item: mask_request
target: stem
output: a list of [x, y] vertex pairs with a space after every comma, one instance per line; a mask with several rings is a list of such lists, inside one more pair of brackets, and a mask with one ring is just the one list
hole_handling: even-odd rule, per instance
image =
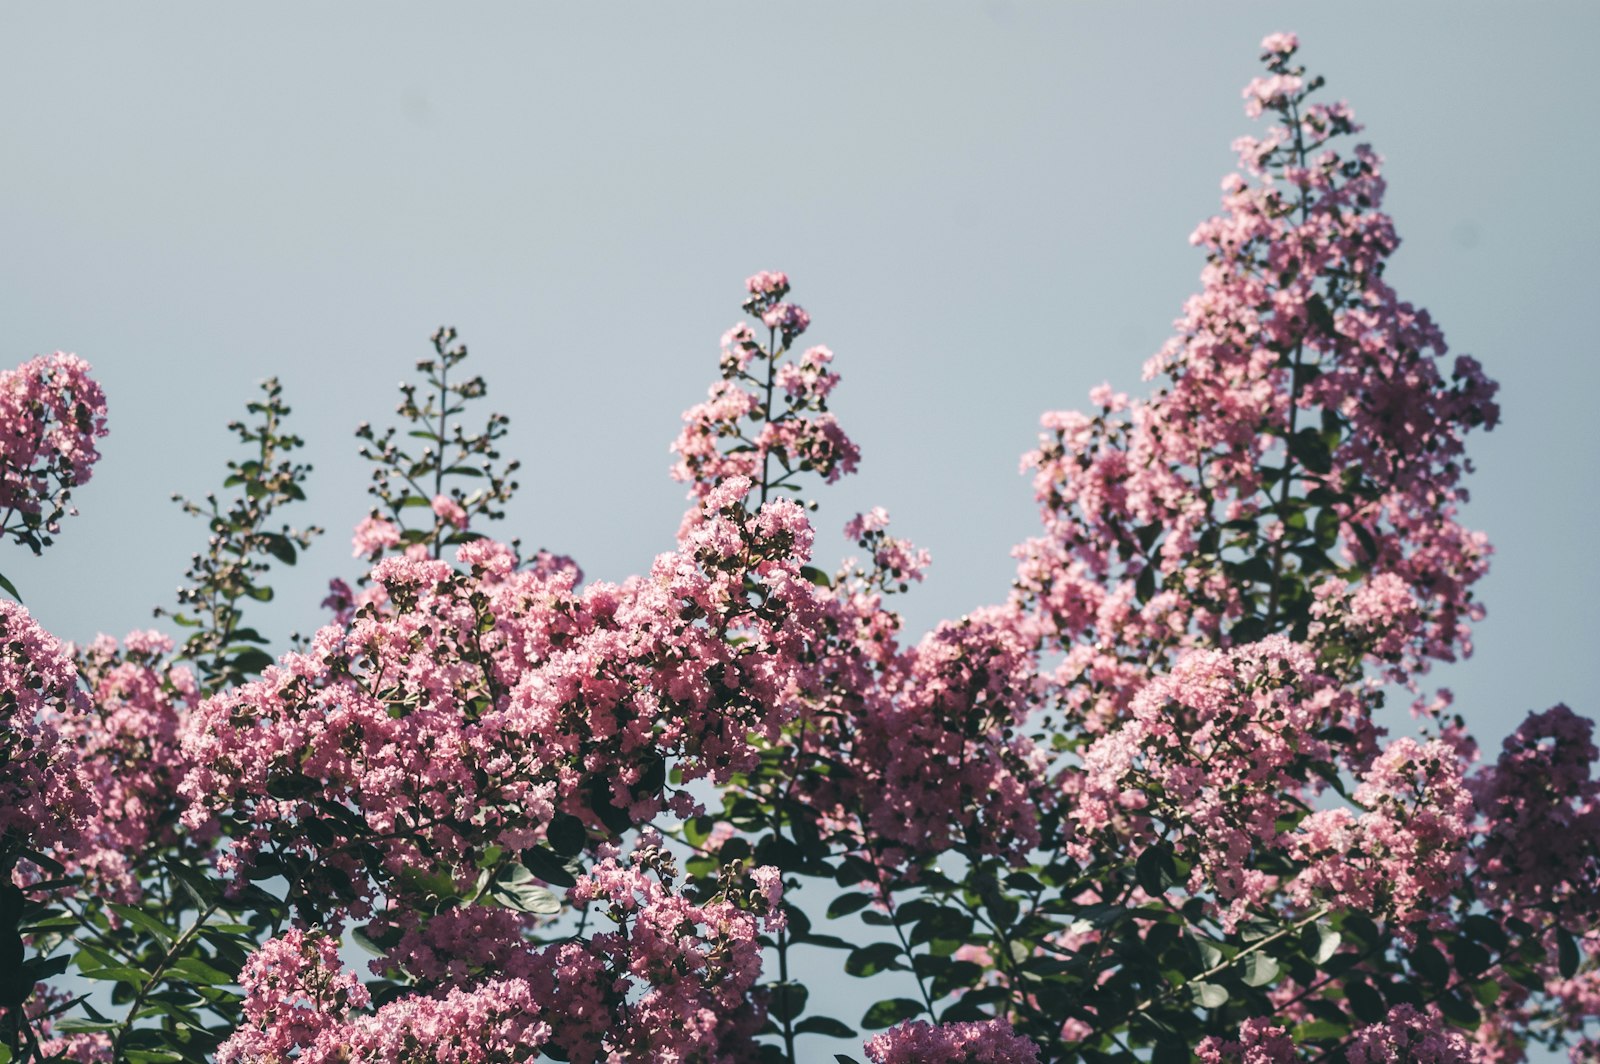
[[[1273, 544], [1272, 579], [1269, 594], [1266, 629], [1270, 633], [1277, 618], [1285, 541], [1285, 533]], [[1287, 452], [1289, 439], [1294, 436], [1297, 428], [1298, 404], [1298, 390], [1304, 350], [1304, 339], [1296, 345], [1290, 384], [1288, 433], [1285, 444]], [[1293, 453], [1286, 453], [1281, 475], [1279, 498], [1275, 508], [1281, 529], [1283, 525], [1283, 511], [1288, 499], [1294, 462]], [[1292, 123], [1295, 137], [1294, 148], [1298, 167], [1304, 169], [1306, 162], [1306, 149], [1297, 104], [1290, 104], [1286, 116]], [[1299, 191], [1298, 207], [1302, 226], [1309, 220], [1309, 202], [1306, 189], [1303, 184]]]
[[119, 1027], [111, 1049], [111, 1060], [121, 1059], [121, 1047], [135, 1020], [137, 1014], [152, 991], [159, 983], [164, 973], [202, 930], [210, 916], [220, 908], [220, 903], [213, 902], [202, 912], [198, 913], [193, 923], [180, 935], [153, 970], [130, 1004], [126, 1020]]
[[926, 1011], [931, 1021], [937, 1024], [937, 1017], [923, 977], [917, 970], [913, 953], [898, 918], [898, 911], [891, 895], [881, 885], [878, 891], [889, 911], [891, 921], [905, 957], [909, 963]]
[[[764, 418], [769, 425], [772, 421], [772, 405], [775, 377], [775, 364], [779, 353], [776, 342], [777, 328], [772, 326], [769, 330], [769, 337], [766, 380], [765, 385]], [[764, 447], [762, 453], [762, 477], [760, 501], [763, 506], [768, 501], [769, 487], [768, 479], [770, 455]]]
[[789, 1007], [789, 977], [787, 959], [787, 929], [783, 928], [778, 931], [777, 951], [778, 949], [780, 975], [779, 992], [783, 1015], [783, 1034], [787, 1064], [796, 1064], [794, 1041], [794, 1033], [792, 1025], [792, 1013]]
[[[434, 493], [432, 498], [436, 498], [442, 493], [444, 476], [448, 405], [448, 390], [447, 383], [449, 363], [448, 355], [442, 350], [440, 356], [439, 397], [439, 416], [437, 434], [438, 439], [437, 446]], [[444, 518], [435, 515], [436, 528], [434, 536], [433, 555], [435, 559], [440, 558], [442, 551]]]
[[[1242, 959], [1291, 934], [1298, 931], [1324, 917], [1329, 910], [1323, 906], [1307, 916], [1247, 946], [1234, 956], [1187, 980], [1182, 986], [1204, 981], [1230, 968]], [[1180, 987], [1175, 987], [1146, 999], [1133, 1009], [1129, 1016], [1141, 1014], [1157, 1004], [1170, 998]]]

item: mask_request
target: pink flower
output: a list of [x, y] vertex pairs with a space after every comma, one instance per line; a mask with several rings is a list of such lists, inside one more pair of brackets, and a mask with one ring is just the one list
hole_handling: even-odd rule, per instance
[[387, 519], [374, 515], [369, 515], [356, 526], [352, 539], [352, 557], [373, 559], [383, 551], [399, 544], [401, 540], [399, 528]]
[[1203, 1064], [1297, 1064], [1301, 1059], [1294, 1042], [1283, 1027], [1274, 1023], [1271, 1019], [1260, 1018], [1247, 1020], [1241, 1025], [1239, 1041], [1234, 1042], [1212, 1037], [1205, 1038], [1194, 1051]]
[[877, 532], [887, 529], [890, 519], [887, 510], [882, 507], [875, 507], [864, 514], [858, 514], [844, 525], [844, 534], [847, 539], [858, 541], [864, 540], [868, 533]]
[[431, 504], [432, 511], [446, 523], [458, 529], [466, 529], [468, 522], [468, 515], [464, 508], [457, 502], [446, 495], [441, 494], [434, 497]]
[[1015, 1032], [1004, 1020], [948, 1023], [935, 1026], [921, 1020], [902, 1023], [872, 1038], [864, 1048], [873, 1064], [1037, 1064], [1039, 1057], [1037, 1046]]
[[1350, 1064], [1469, 1064], [1477, 1058], [1471, 1045], [1460, 1031], [1446, 1029], [1438, 1016], [1431, 1013], [1420, 1013], [1410, 1005], [1402, 1004], [1392, 1008], [1384, 1021], [1359, 1029], [1345, 1047], [1345, 1056]]
[[1268, 54], [1285, 55], [1296, 51], [1299, 45], [1297, 34], [1291, 32], [1279, 32], [1268, 35], [1260, 44], [1264, 52]]
[[72, 354], [60, 353], [37, 357], [11, 370], [0, 372], [0, 515], [9, 513], [33, 519], [12, 524], [9, 516], [0, 527], [0, 534], [11, 536], [37, 553], [52, 540], [62, 516], [76, 512], [70, 508], [71, 491], [88, 481], [100, 457], [95, 441], [107, 434], [105, 393], [90, 375], [90, 365]]
[[789, 281], [787, 275], [780, 271], [761, 271], [746, 279], [745, 287], [752, 296], [762, 297], [779, 298], [789, 289]]
[[19, 839], [24, 845], [44, 849], [59, 845], [72, 853], [84, 843], [90, 820], [100, 812], [98, 789], [92, 785], [75, 740], [88, 724], [89, 704], [77, 685], [77, 669], [66, 647], [36, 623], [23, 605], [0, 598], [0, 714], [0, 837]]

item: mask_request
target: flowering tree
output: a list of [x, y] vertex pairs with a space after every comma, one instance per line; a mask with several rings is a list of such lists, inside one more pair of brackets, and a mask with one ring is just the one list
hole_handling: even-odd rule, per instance
[[[1560, 706], [1531, 716], [1485, 764], [1445, 695], [1423, 689], [1430, 665], [1467, 654], [1489, 545], [1459, 524], [1468, 432], [1496, 424], [1495, 385], [1383, 279], [1395, 238], [1379, 165], [1346, 106], [1316, 102], [1291, 34], [1264, 41], [1266, 72], [1245, 89], [1246, 112], [1275, 122], [1236, 143], [1243, 171], [1224, 181], [1223, 211], [1193, 234], [1208, 263], [1172, 339], [1146, 367], [1147, 399], [1096, 389], [1091, 413], [1048, 413], [1029, 466], [1043, 520], [1006, 599], [907, 641], [893, 605], [930, 563], [876, 508], [845, 523], [859, 557], [825, 570], [801, 493], [854, 471], [861, 455], [827, 408], [839, 378], [782, 273], [755, 274], [706, 399], [685, 413], [672, 474], [690, 489], [675, 548], [623, 583], [586, 582], [574, 560], [486, 534], [517, 485], [500, 449], [508, 419], [472, 414], [486, 389], [452, 330], [438, 332], [391, 430], [358, 429], [375, 503], [352, 537], [362, 575], [331, 581], [328, 624], [275, 658], [243, 615], [318, 531], [278, 523], [306, 480], [275, 381], [234, 429], [252, 456], [228, 466], [234, 500], [184, 504], [210, 531], [170, 619], [189, 633], [181, 644], [154, 631], [72, 648], [45, 632], [18, 602], [0, 602], [0, 1059], [170, 1061], [803, 1061], [863, 1028], [873, 1064], [1090, 1061], [1519, 1061], [1536, 1042], [1591, 1053], [1600, 992], [1600, 789], [1592, 724]], [[49, 543], [105, 432], [105, 402], [80, 360], [57, 354], [0, 377], [0, 531], [37, 551]], [[888, 996], [845, 1019], [817, 1013], [799, 973], [831, 961], [860, 979], [894, 971], [915, 997]], [[1413, 734], [1390, 737], [1394, 692], [1412, 700]], [[856, 942], [820, 930], [822, 914], [866, 929]], [[345, 944], [371, 952], [363, 973]]]

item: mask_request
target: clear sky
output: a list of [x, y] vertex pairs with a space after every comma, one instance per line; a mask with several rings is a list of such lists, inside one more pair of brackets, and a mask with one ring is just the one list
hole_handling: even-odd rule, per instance
[[704, 395], [749, 272], [786, 269], [844, 378], [834, 410], [865, 453], [861, 474], [820, 494], [823, 564], [847, 549], [837, 530], [855, 510], [882, 503], [936, 563], [906, 605], [915, 630], [1007, 594], [1011, 546], [1038, 526], [1018, 462], [1044, 409], [1077, 406], [1101, 380], [1138, 393], [1141, 363], [1163, 342], [1202, 265], [1186, 235], [1215, 208], [1233, 137], [1252, 128], [1239, 100], [1267, 31], [1297, 29], [1304, 60], [1353, 106], [1387, 165], [1391, 209], [1404, 243], [1388, 276], [1503, 384], [1504, 425], [1475, 441], [1470, 518], [1498, 547], [1473, 660], [1437, 673], [1487, 746], [1528, 711], [1560, 701], [1599, 714], [1596, 394], [1600, 143], [1592, 52], [1600, 21], [1596, 3], [913, 3], [45, 5], [1, 6], [0, 362], [63, 348], [89, 359], [109, 393], [111, 434], [57, 546], [37, 561], [12, 547], [0, 565], [48, 628], [75, 640], [147, 625], [151, 606], [167, 603], [204, 531], [166, 499], [217, 487], [232, 442], [225, 429], [263, 376], [280, 375], [316, 468], [302, 520], [331, 530], [288, 579], [260, 627], [279, 636], [313, 627], [327, 577], [352, 574], [347, 532], [368, 506], [351, 429], [391, 416], [395, 388], [440, 322], [460, 327], [526, 469], [504, 533], [576, 555], [592, 577], [620, 579], [671, 545], [683, 494], [665, 475], [679, 411]]

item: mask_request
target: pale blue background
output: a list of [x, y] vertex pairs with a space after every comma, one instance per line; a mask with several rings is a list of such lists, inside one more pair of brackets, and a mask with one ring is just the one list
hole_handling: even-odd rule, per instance
[[[327, 576], [352, 573], [347, 532], [368, 506], [350, 431], [362, 418], [385, 424], [400, 380], [441, 321], [460, 326], [526, 468], [506, 533], [577, 555], [592, 577], [619, 579], [670, 546], [683, 498], [665, 472], [679, 411], [703, 395], [748, 272], [785, 268], [844, 376], [835, 410], [865, 452], [862, 474], [821, 495], [824, 563], [846, 549], [836, 530], [855, 510], [881, 503], [936, 559], [929, 581], [906, 602], [914, 630], [1006, 595], [1012, 545], [1037, 528], [1029, 488], [1015, 471], [1042, 409], [1078, 405], [1101, 379], [1137, 391], [1141, 362], [1163, 342], [1202, 264], [1185, 237], [1215, 206], [1232, 138], [1250, 129], [1238, 99], [1267, 31], [1298, 29], [1305, 58], [1355, 110], [1388, 163], [1391, 208], [1405, 242], [1389, 275], [1405, 297], [1433, 310], [1455, 348], [1477, 354], [1503, 385], [1504, 426], [1477, 440], [1472, 520], [1498, 545], [1475, 659], [1437, 674], [1488, 744], [1528, 711], [1565, 699], [1586, 714], [1600, 711], [1593, 610], [1600, 574], [1595, 540], [1599, 144], [1593, 54], [1600, 4], [959, 4], [496, 5], [10, 5], [1, 9], [0, 362], [62, 348], [91, 360], [111, 399], [106, 457], [56, 548], [37, 561], [11, 548], [0, 565], [48, 627], [71, 639], [140, 627], [171, 594], [204, 531], [165, 500], [173, 490], [203, 495], [234, 451], [224, 429], [266, 374], [280, 374], [317, 466], [301, 519], [328, 526], [261, 625], [278, 636], [313, 626]], [[885, 987], [828, 979], [847, 1020]]]

